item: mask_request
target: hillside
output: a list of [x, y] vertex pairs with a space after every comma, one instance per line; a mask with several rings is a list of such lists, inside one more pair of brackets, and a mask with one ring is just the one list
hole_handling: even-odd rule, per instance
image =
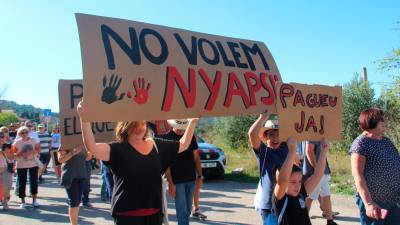
[[[23, 104], [19, 104], [13, 101], [4, 100], [0, 100], [0, 109], [3, 110], [14, 110], [14, 111], [19, 117], [33, 120], [37, 122], [40, 121], [40, 117], [43, 116], [43, 109], [29, 105]], [[57, 117], [58, 117], [58, 113], [52, 113], [52, 116]]]

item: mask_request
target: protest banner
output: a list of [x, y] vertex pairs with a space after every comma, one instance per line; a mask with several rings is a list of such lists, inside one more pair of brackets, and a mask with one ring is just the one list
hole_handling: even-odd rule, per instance
[[179, 118], [257, 114], [267, 109], [271, 112], [276, 112], [275, 101], [275, 85], [281, 78], [277, 67], [271, 54], [264, 43], [260, 42], [212, 35], [173, 28], [125, 20], [82, 14], [76, 14], [81, 46], [84, 79], [83, 83], [85, 100], [88, 112], [87, 121], [111, 121], [156, 120]]
[[279, 117], [279, 134], [281, 140], [285, 140], [291, 136], [295, 138], [299, 141], [305, 140], [316, 141], [326, 138], [331, 141], [336, 141], [341, 140], [342, 120], [342, 90], [340, 86], [333, 87], [320, 85], [310, 85], [294, 83], [282, 83], [278, 82], [276, 91], [277, 103], [277, 109]]
[[[81, 126], [79, 117], [76, 110], [77, 105], [83, 96], [83, 87], [82, 80], [59, 80], [59, 95], [60, 123], [61, 145], [61, 149], [71, 149], [78, 146], [83, 145], [81, 133]], [[92, 130], [95, 136], [96, 142], [108, 142], [114, 140], [114, 132], [115, 124], [108, 122], [96, 122], [92, 124]]]

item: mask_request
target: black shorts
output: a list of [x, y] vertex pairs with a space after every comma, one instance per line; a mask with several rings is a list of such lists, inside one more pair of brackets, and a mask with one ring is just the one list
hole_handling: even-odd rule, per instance
[[50, 160], [50, 153], [40, 153], [40, 161], [44, 164], [48, 164]]
[[78, 178], [80, 179], [73, 179], [70, 187], [65, 189], [67, 193], [68, 199], [68, 204], [70, 208], [77, 207], [80, 205], [83, 193], [85, 182], [86, 179], [82, 178]]

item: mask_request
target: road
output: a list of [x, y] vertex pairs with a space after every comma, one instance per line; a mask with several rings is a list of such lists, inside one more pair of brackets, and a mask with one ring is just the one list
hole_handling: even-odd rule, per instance
[[[247, 183], [241, 183], [219, 180], [205, 182], [201, 195], [201, 208], [208, 217], [207, 221], [192, 221], [191, 224], [197, 225], [202, 224], [229, 225], [233, 224], [238, 225], [261, 224], [260, 216], [253, 210], [253, 201], [256, 185]], [[39, 187], [39, 202], [42, 206], [38, 209], [18, 209], [17, 197], [13, 194], [10, 204], [11, 209], [6, 212], [0, 211], [0, 225], [41, 225], [50, 224], [52, 225], [69, 223], [67, 212], [66, 195], [65, 190], [57, 184], [54, 174], [45, 175], [46, 182]], [[93, 208], [81, 208], [79, 224], [113, 224], [109, 211], [109, 204], [105, 203], [100, 200], [100, 175], [92, 175], [92, 185], [91, 200], [93, 204]], [[337, 219], [338, 224], [349, 225], [359, 224], [357, 211], [352, 197], [334, 195], [332, 199], [335, 211], [341, 212]], [[314, 205], [311, 211], [312, 223], [318, 225], [326, 224], [326, 222], [321, 216], [319, 209]], [[177, 224], [175, 214], [174, 203], [169, 199], [169, 217], [172, 225]], [[27, 198], [27, 204], [32, 202]]]

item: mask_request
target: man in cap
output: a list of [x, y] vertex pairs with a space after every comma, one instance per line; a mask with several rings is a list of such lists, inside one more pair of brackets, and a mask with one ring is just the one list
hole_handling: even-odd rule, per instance
[[[192, 206], [196, 180], [203, 180], [202, 172], [199, 155], [196, 152], [198, 148], [197, 142], [194, 136], [188, 149], [188, 150], [178, 154], [176, 158], [167, 171], [166, 174], [169, 185], [169, 193], [175, 200], [175, 204], [178, 223], [180, 225], [188, 225]], [[188, 125], [189, 121], [186, 119], [175, 119], [167, 121], [172, 128], [171, 131], [161, 137], [165, 139], [178, 140], [182, 137]]]
[[273, 188], [275, 184], [275, 176], [274, 171], [282, 165], [285, 160], [288, 153], [288, 148], [286, 142], [281, 142], [279, 138], [279, 127], [278, 120], [268, 120], [268, 113], [266, 112], [259, 115], [259, 117], [250, 128], [248, 133], [250, 144], [256, 156], [259, 166], [259, 175], [260, 179], [258, 185], [254, 201], [256, 210], [261, 214], [263, 225], [277, 225], [277, 219], [272, 208], [272, 200]]
[[39, 183], [42, 183], [43, 181], [43, 176], [42, 178], [43, 173], [47, 173], [47, 167], [50, 160], [51, 141], [51, 137], [47, 131], [46, 130], [44, 124], [39, 124], [38, 127], [39, 131], [37, 132], [40, 143], [40, 160], [43, 164], [43, 166], [44, 166], [42, 171], [40, 171], [39, 178]]

